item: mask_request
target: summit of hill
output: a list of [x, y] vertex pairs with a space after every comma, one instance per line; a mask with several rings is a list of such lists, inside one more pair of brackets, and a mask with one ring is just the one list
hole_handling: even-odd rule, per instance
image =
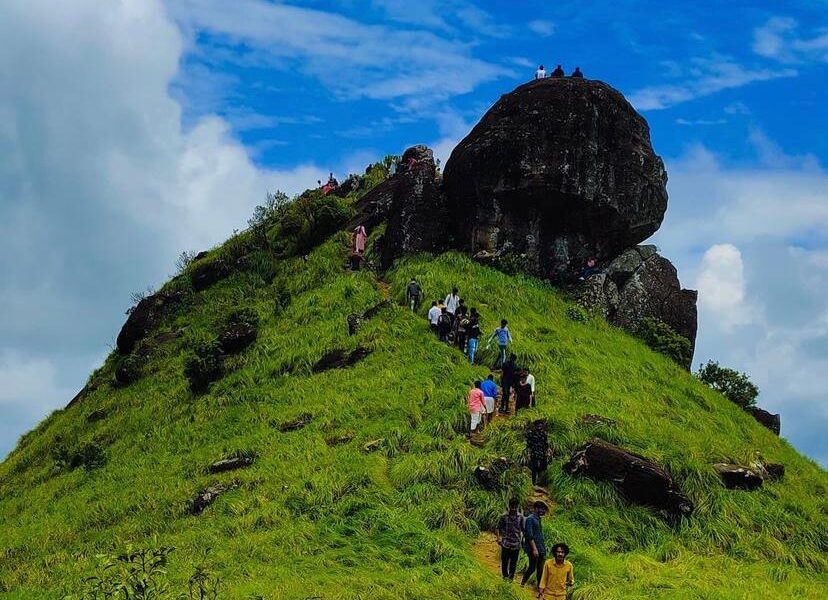
[[[132, 598], [325, 599], [517, 599], [535, 596], [489, 569], [490, 531], [512, 497], [526, 504], [542, 496], [551, 507], [543, 523], [548, 543], [566, 541], [577, 576], [572, 599], [823, 598], [828, 580], [828, 475], [747, 412], [687, 372], [696, 331], [695, 292], [682, 289], [674, 267], [644, 240], [660, 227], [667, 201], [665, 168], [650, 144], [648, 125], [616, 90], [601, 82], [565, 78], [527, 83], [501, 98], [455, 150], [441, 174], [429, 149], [419, 145], [367, 167], [366, 172], [289, 199], [276, 193], [257, 209], [247, 230], [183, 262], [181, 272], [132, 308], [111, 354], [75, 398], [24, 436], [0, 468], [0, 599], [112, 598], [131, 585]], [[471, 383], [490, 374], [498, 349], [482, 344], [474, 364], [456, 347], [440, 341], [429, 329], [425, 311], [456, 286], [468, 306], [478, 309], [486, 336], [505, 318], [514, 336], [510, 349], [537, 379], [536, 405], [493, 421], [470, 444], [466, 395]], [[654, 351], [637, 336], [643, 323], [659, 322], [690, 352], [670, 357]], [[531, 483], [526, 435], [540, 424], [549, 437], [541, 489]], [[414, 312], [406, 303], [406, 284], [414, 276], [423, 288], [425, 302]], [[366, 251], [355, 262], [351, 230], [366, 227]]]

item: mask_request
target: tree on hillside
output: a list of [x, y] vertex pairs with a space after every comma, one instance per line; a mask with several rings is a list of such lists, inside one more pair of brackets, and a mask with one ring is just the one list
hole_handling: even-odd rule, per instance
[[706, 364], [702, 365], [696, 374], [699, 379], [722, 394], [727, 398], [744, 409], [748, 409], [754, 406], [759, 392], [758, 386], [751, 382], [747, 375], [730, 368], [720, 366], [717, 361], [709, 360]]

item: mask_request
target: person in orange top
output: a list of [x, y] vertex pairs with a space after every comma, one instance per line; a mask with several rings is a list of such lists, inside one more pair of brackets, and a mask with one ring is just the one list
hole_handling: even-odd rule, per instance
[[572, 563], [565, 558], [569, 553], [568, 545], [559, 542], [552, 547], [552, 554], [554, 558], [546, 561], [544, 565], [539, 587], [538, 600], [565, 600], [567, 595], [567, 587], [574, 585], [574, 573]]

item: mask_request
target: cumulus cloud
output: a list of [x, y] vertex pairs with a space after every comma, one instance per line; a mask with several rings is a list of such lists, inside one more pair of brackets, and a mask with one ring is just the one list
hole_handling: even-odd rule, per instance
[[256, 168], [224, 119], [212, 116], [185, 127], [180, 103], [169, 91], [185, 46], [180, 33], [159, 0], [132, 2], [9, 0], [0, 5], [0, 211], [0, 341], [18, 354], [3, 354], [0, 386], [5, 392], [4, 428], [21, 430], [31, 424], [30, 406], [42, 413], [69, 400], [114, 338], [133, 290], [162, 282], [171, 271], [175, 256], [183, 249], [200, 250], [224, 239], [236, 228], [242, 227], [253, 206], [275, 187], [293, 193], [311, 185], [324, 173], [311, 164], [283, 172]]
[[555, 31], [555, 24], [550, 21], [544, 20], [533, 20], [528, 23], [529, 30], [539, 36], [544, 37], [551, 36]]
[[691, 148], [679, 159], [668, 160], [670, 202], [665, 222], [654, 240], [676, 265], [683, 280], [692, 281], [699, 289], [699, 330], [695, 363], [713, 359], [748, 373], [761, 389], [759, 404], [772, 411], [782, 413], [783, 433], [796, 447], [826, 465], [828, 460], [823, 431], [828, 430], [828, 411], [823, 397], [828, 385], [828, 242], [828, 173], [811, 158], [791, 156], [765, 137], [776, 153], [771, 157], [766, 149], [757, 148], [757, 167], [733, 167], [701, 145]]
[[798, 24], [794, 18], [777, 16], [771, 18], [764, 24], [754, 30], [752, 48], [756, 54], [788, 63], [799, 63], [812, 61], [819, 62], [828, 62], [828, 33], [824, 29], [810, 37], [801, 37], [797, 36]]

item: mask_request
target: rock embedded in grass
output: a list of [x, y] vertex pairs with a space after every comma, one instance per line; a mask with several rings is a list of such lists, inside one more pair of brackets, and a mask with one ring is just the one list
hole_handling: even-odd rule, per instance
[[694, 510], [693, 502], [679, 490], [672, 477], [666, 469], [644, 457], [630, 452], [600, 439], [594, 438], [582, 448], [575, 452], [569, 461], [563, 467], [565, 472], [571, 475], [583, 475], [594, 479], [612, 482], [621, 494], [631, 502], [655, 507], [667, 516], [689, 516]]
[[223, 493], [236, 486], [234, 485], [215, 484], [206, 488], [197, 494], [197, 496], [192, 500], [190, 511], [192, 515], [199, 515]]
[[763, 480], [762, 476], [750, 468], [735, 464], [723, 463], [717, 463], [712, 466], [719, 475], [726, 488], [731, 489], [740, 489], [751, 490], [756, 489], [762, 486]]
[[219, 335], [218, 340], [219, 347], [221, 352], [226, 355], [238, 354], [256, 341], [258, 332], [255, 324], [246, 322], [232, 323]]
[[250, 456], [240, 456], [220, 460], [213, 463], [207, 468], [208, 472], [215, 474], [247, 467], [251, 466], [255, 461], [254, 457]]
[[231, 272], [230, 266], [222, 259], [216, 259], [216, 260], [195, 265], [191, 271], [190, 276], [190, 280], [194, 290], [199, 291], [203, 291], [217, 282], [229, 276]]
[[314, 364], [312, 368], [312, 373], [317, 373], [332, 369], [348, 367], [353, 365], [367, 357], [371, 352], [371, 350], [363, 347], [358, 347], [350, 352], [340, 349], [334, 350], [327, 353]]
[[303, 413], [293, 419], [276, 425], [277, 429], [281, 432], [289, 432], [301, 429], [308, 425], [313, 420], [313, 415], [309, 413]]
[[780, 414], [773, 414], [768, 411], [758, 407], [751, 407], [748, 412], [753, 416], [755, 420], [777, 435], [779, 435], [781, 430], [781, 418]]

